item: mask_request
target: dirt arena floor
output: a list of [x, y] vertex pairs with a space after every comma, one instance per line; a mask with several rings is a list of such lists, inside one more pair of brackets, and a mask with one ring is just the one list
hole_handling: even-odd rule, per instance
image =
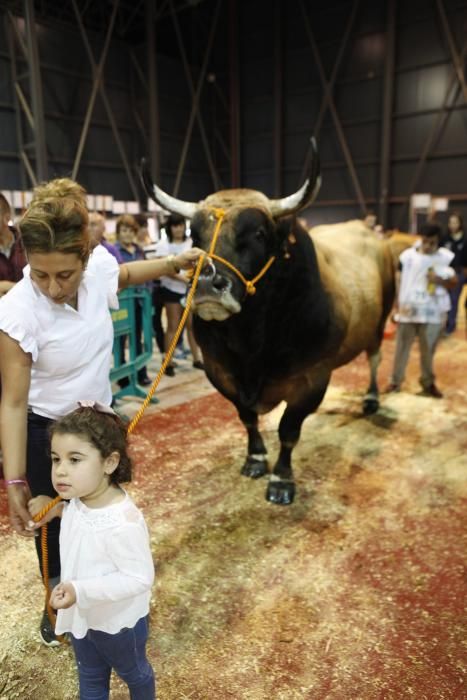
[[[442, 401], [419, 396], [417, 355], [414, 350], [403, 392], [384, 396], [379, 414], [363, 419], [359, 406], [368, 380], [364, 357], [337, 372], [318, 413], [307, 419], [294, 459], [298, 494], [292, 507], [277, 507], [264, 501], [266, 480], [251, 481], [239, 475], [245, 452], [245, 434], [230, 404], [215, 393], [149, 415], [141, 421], [132, 439], [136, 470], [130, 493], [144, 510], [150, 529], [158, 576], [152, 599], [149, 654], [158, 674], [158, 700], [458, 700], [467, 699], [467, 513], [467, 340], [463, 330], [440, 344], [436, 363], [439, 386], [446, 393]], [[1, 616], [0, 621], [0, 700], [73, 700], [78, 697], [71, 648], [48, 649], [40, 645], [36, 635], [43, 595], [31, 543], [11, 534], [6, 519], [5, 494], [2, 489], [0, 507]], [[276, 432], [279, 410], [261, 421], [272, 458], [277, 452]], [[380, 377], [382, 386], [387, 384], [395, 342], [386, 339]], [[128, 697], [117, 678], [113, 680], [112, 699]]]

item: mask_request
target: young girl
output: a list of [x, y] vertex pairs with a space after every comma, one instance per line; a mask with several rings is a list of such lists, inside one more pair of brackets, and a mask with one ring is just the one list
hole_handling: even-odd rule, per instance
[[[148, 636], [148, 614], [154, 571], [147, 528], [143, 516], [119, 483], [131, 480], [131, 463], [127, 453], [125, 426], [112, 409], [96, 402], [79, 402], [80, 408], [58, 420], [51, 427], [52, 482], [56, 491], [64, 500], [52, 509], [36, 527], [58, 516], [62, 517], [60, 536], [61, 582], [53, 588], [49, 604], [57, 610], [56, 634], [70, 633], [78, 667], [81, 700], [108, 698], [112, 667], [128, 686], [133, 700], [151, 700], [155, 698], [155, 682], [153, 670], [147, 659], [145, 649]], [[45, 495], [30, 499], [28, 506], [31, 516], [37, 515], [51, 499]]]

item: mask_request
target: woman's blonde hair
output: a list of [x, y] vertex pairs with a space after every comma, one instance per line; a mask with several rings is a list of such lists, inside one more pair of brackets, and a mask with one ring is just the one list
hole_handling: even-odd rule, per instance
[[88, 228], [88, 213], [86, 203], [86, 192], [82, 186], [67, 177], [40, 184], [34, 189], [33, 198], [28, 208], [20, 220], [18, 226], [27, 253], [45, 253], [58, 252], [67, 254], [74, 253], [86, 264], [91, 249]]

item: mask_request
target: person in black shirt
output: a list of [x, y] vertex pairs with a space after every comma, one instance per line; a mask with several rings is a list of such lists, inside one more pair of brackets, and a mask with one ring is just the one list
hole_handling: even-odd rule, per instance
[[451, 265], [455, 270], [457, 278], [457, 283], [455, 287], [449, 290], [451, 301], [451, 308], [448, 314], [445, 333], [449, 335], [455, 331], [459, 299], [462, 292], [463, 285], [467, 282], [467, 236], [465, 232], [462, 217], [458, 212], [454, 211], [450, 213], [448, 221], [448, 232], [442, 242], [443, 247], [447, 248], [454, 253], [454, 258]]

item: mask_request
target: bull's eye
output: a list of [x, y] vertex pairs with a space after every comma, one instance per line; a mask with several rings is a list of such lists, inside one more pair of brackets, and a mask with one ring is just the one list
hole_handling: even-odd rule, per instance
[[266, 235], [266, 232], [264, 228], [263, 227], [259, 227], [255, 233], [255, 237], [259, 240], [264, 240]]

